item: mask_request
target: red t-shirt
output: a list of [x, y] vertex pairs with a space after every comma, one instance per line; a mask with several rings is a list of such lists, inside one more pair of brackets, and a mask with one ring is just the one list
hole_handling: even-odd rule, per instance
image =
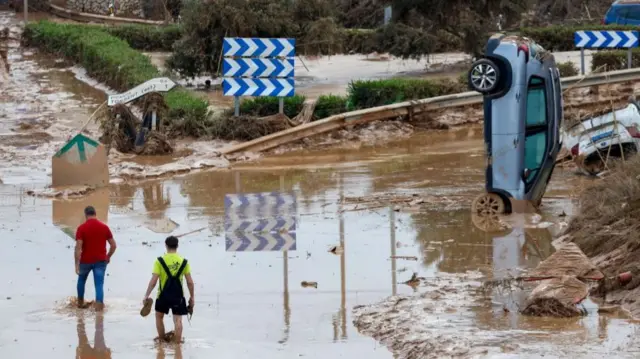
[[112, 238], [112, 233], [107, 225], [95, 218], [87, 219], [83, 224], [78, 227], [76, 234], [76, 240], [82, 240], [83, 242], [80, 263], [89, 264], [107, 260], [107, 254], [106, 245], [108, 240]]

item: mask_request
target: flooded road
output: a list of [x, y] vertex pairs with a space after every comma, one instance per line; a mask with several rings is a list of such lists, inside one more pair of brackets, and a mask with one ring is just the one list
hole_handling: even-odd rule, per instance
[[[147, 182], [139, 187], [114, 185], [80, 200], [66, 201], [25, 197], [17, 186], [1, 185], [2, 232], [10, 236], [9, 247], [0, 256], [8, 277], [0, 308], [5, 320], [0, 328], [0, 346], [7, 357], [29, 357], [68, 358], [101, 345], [100, 332], [109, 351], [92, 351], [97, 358], [173, 357], [178, 358], [300, 358], [354, 357], [393, 358], [390, 351], [373, 339], [358, 332], [353, 325], [352, 307], [378, 302], [391, 295], [411, 295], [415, 290], [403, 283], [414, 273], [437, 282], [437, 277], [456, 277], [469, 270], [496, 277], [506, 269], [532, 266], [552, 250], [548, 229], [515, 229], [492, 236], [473, 226], [468, 204], [482, 188], [482, 142], [477, 127], [428, 135], [421, 134], [387, 147], [372, 147], [346, 153], [324, 151], [276, 156], [229, 171], [211, 171], [159, 182]], [[448, 324], [431, 323], [445, 333], [450, 330], [488, 340], [482, 344], [493, 349], [488, 357], [523, 357], [520, 350], [555, 357], [579, 353], [578, 357], [591, 358], [627, 345], [636, 327], [621, 319], [599, 317], [595, 312], [580, 320], [559, 321], [524, 318], [512, 310], [509, 314], [492, 302], [509, 302], [497, 294], [488, 299], [476, 293], [467, 301], [452, 301], [457, 311]], [[170, 217], [178, 226], [172, 234], [186, 233], [206, 226], [206, 230], [183, 237], [179, 251], [190, 260], [196, 287], [195, 315], [185, 328], [185, 342], [177, 354], [174, 347], [156, 348], [152, 340], [155, 335], [153, 317], [141, 318], [138, 313], [154, 259], [163, 253], [166, 234], [151, 232], [152, 221]], [[68, 297], [75, 294], [72, 241], [60, 228], [75, 228], [82, 220], [82, 208], [94, 204], [100, 217], [109, 223], [120, 246], [109, 266], [106, 281], [106, 311], [103, 316], [67, 308]], [[274, 243], [236, 247], [226, 243], [224, 196], [230, 193], [293, 192], [297, 201], [294, 246], [289, 243], [288, 251], [274, 250]], [[572, 212], [567, 196], [571, 187], [582, 180], [571, 172], [559, 170], [554, 176], [550, 192], [553, 198], [545, 201], [542, 221], [557, 222], [560, 211]], [[440, 199], [423, 204], [419, 209], [394, 211], [392, 204], [370, 209], [351, 204], [357, 198], [371, 198], [378, 194], [405, 195]], [[511, 356], [500, 350], [506, 339], [516, 336], [519, 344], [510, 349]], [[88, 281], [88, 299], [93, 297], [92, 280]], [[317, 288], [301, 286], [303, 282], [317, 282]], [[598, 350], [593, 356], [582, 347]]]
[[[10, 27], [11, 40], [0, 50], [6, 51], [7, 57], [8, 76], [0, 82], [0, 179], [5, 183], [49, 183], [51, 156], [56, 150], [70, 135], [74, 135], [89, 116], [105, 98], [105, 93], [76, 78], [77, 69], [59, 58], [22, 48], [18, 41], [20, 35], [19, 20], [13, 12], [0, 12], [0, 28]], [[97, 125], [91, 123], [86, 129], [93, 131], [97, 130]]]
[[[480, 126], [421, 134], [387, 145], [345, 149], [306, 150], [271, 156], [254, 163], [236, 163], [233, 170], [216, 170], [137, 185], [113, 185], [76, 201], [51, 200], [25, 196], [25, 190], [50, 181], [50, 156], [105, 98], [105, 93], [78, 79], [79, 70], [56, 59], [20, 49], [14, 41], [7, 50], [12, 79], [0, 83], [0, 189], [0, 227], [8, 246], [0, 255], [6, 285], [0, 300], [0, 351], [8, 358], [92, 356], [96, 358], [313, 358], [342, 357], [393, 358], [389, 348], [353, 327], [353, 306], [377, 303], [392, 295], [429, 295], [443, 289], [437, 282], [459, 283], [462, 290], [424, 322], [418, 315], [400, 322], [469, 342], [491, 358], [573, 357], [578, 358], [628, 358], [638, 355], [637, 326], [619, 318], [598, 315], [591, 303], [588, 317], [570, 320], [527, 318], [516, 313], [524, 298], [522, 293], [496, 290], [487, 296], [466, 287], [481, 275], [496, 279], [517, 275], [519, 268], [532, 267], [552, 252], [552, 231], [574, 211], [569, 196], [590, 180], [558, 167], [542, 206], [542, 215], [532, 226], [515, 217], [513, 228], [492, 235], [477, 228], [469, 211], [470, 202], [483, 188], [483, 147]], [[206, 228], [182, 238], [180, 252], [189, 259], [196, 284], [196, 314], [185, 326], [185, 343], [180, 349], [154, 346], [154, 318], [137, 315], [155, 258], [163, 253], [165, 235], [158, 227], [169, 219], [175, 235]], [[119, 245], [106, 277], [106, 313], [100, 314], [68, 308], [69, 297], [75, 295], [75, 274], [73, 270], [73, 242], [68, 235], [83, 221], [82, 209], [91, 204], [111, 227]], [[246, 235], [248, 245], [233, 243], [234, 234], [225, 234], [225, 195], [288, 191], [296, 195], [296, 227], [293, 233], [266, 236]], [[415, 289], [405, 283], [414, 273], [435, 286]], [[15, 22], [14, 17], [1, 15], [0, 24]], [[93, 297], [92, 279], [88, 281], [88, 299]], [[429, 297], [424, 307], [439, 302]], [[415, 198], [424, 201], [412, 207]]]

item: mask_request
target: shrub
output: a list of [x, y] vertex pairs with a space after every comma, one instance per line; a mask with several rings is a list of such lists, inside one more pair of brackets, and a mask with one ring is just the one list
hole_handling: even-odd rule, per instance
[[[626, 69], [628, 68], [628, 50], [614, 50], [610, 51], [599, 51], [592, 54], [592, 71], [610, 71]], [[640, 67], [640, 49], [634, 48], [632, 51], [632, 68]]]
[[[119, 91], [125, 91], [149, 80], [160, 76], [158, 69], [154, 67], [146, 56], [131, 48], [126, 42], [111, 35], [100, 28], [93, 26], [54, 23], [49, 21], [32, 22], [27, 25], [23, 34], [23, 40], [28, 45], [37, 46], [46, 51], [64, 56], [82, 65], [87, 71], [89, 75]], [[186, 90], [180, 89], [175, 89], [164, 95], [166, 102], [170, 109], [168, 122], [188, 117], [190, 121], [199, 121], [204, 120], [208, 106], [207, 102], [194, 96]]]
[[394, 78], [396, 79], [374, 80], [362, 80], [354, 81], [349, 84], [349, 100], [355, 109], [361, 109], [385, 105], [410, 100], [427, 98], [445, 95], [464, 91], [464, 87], [456, 82], [445, 80], [434, 81], [415, 79]]
[[127, 42], [132, 48], [147, 51], [171, 51], [173, 44], [181, 38], [182, 34], [182, 28], [178, 25], [157, 26], [141, 25], [121, 25], [117, 26], [111, 26], [105, 27], [105, 30], [112, 35]]
[[566, 62], [558, 63], [557, 66], [560, 73], [561, 77], [568, 77], [575, 76], [579, 74], [579, 71], [577, 67], [573, 62], [569, 61]]
[[316, 105], [314, 112], [314, 116], [316, 120], [323, 119], [334, 115], [339, 114], [350, 111], [348, 103], [348, 96], [340, 96], [328, 94], [330, 95], [321, 95], [317, 100]]
[[[251, 116], [260, 117], [273, 115], [279, 112], [279, 99], [276, 97], [257, 97], [245, 100], [240, 103], [240, 114], [244, 116]], [[302, 109], [304, 104], [305, 98], [304, 96], [296, 95], [294, 96], [284, 98], [284, 113], [290, 118], [295, 117]]]

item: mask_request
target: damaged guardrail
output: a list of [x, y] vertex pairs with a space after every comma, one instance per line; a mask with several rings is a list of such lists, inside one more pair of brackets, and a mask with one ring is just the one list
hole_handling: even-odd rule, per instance
[[[474, 91], [405, 102], [348, 112], [305, 124], [246, 142], [222, 149], [222, 154], [229, 155], [240, 152], [259, 152], [274, 148], [278, 146], [311, 136], [328, 132], [347, 126], [356, 125], [378, 120], [393, 118], [401, 116], [408, 116], [438, 109], [472, 105], [482, 103], [483, 99], [481, 94]], [[640, 80], [640, 68], [629, 69], [599, 73], [593, 73], [586, 76], [579, 75], [561, 79], [563, 90], [574, 88], [594, 86]]]

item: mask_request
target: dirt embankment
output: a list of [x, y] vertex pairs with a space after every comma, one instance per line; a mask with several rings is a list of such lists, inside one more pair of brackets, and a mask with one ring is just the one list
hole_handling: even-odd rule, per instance
[[[640, 158], [636, 156], [623, 163], [617, 163], [608, 176], [592, 187], [586, 189], [579, 198], [578, 213], [570, 222], [566, 232], [569, 240], [577, 244], [581, 249], [607, 277], [591, 295], [602, 297], [606, 304], [620, 305], [635, 318], [640, 318]], [[620, 285], [617, 280], [617, 274], [631, 272], [633, 277], [631, 281], [624, 285]]]

